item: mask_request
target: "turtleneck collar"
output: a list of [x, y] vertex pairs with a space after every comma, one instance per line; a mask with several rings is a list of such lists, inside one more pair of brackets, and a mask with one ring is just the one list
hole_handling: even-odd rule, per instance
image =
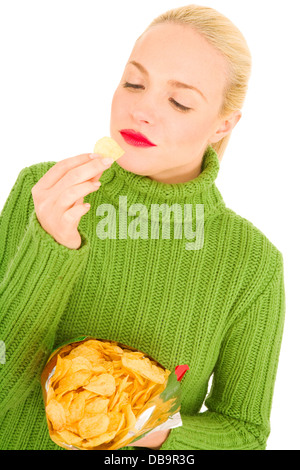
[[[185, 204], [204, 204], [204, 213], [205, 218], [213, 212], [221, 205], [225, 206], [223, 199], [215, 184], [216, 179], [220, 168], [220, 163], [216, 152], [210, 145], [206, 150], [202, 160], [201, 173], [194, 179], [184, 183], [169, 184], [160, 182], [153, 180], [147, 176], [139, 175], [124, 169], [114, 162], [110, 168], [103, 173], [100, 179], [102, 184], [101, 189], [108, 197], [111, 203], [120, 208], [120, 196], [126, 196], [126, 204], [127, 208], [133, 204], [143, 204], [147, 209], [147, 217], [151, 219], [151, 205], [156, 204], [166, 204], [170, 207], [174, 204], [179, 204], [183, 210]], [[124, 204], [124, 198], [122, 198], [122, 204]]]

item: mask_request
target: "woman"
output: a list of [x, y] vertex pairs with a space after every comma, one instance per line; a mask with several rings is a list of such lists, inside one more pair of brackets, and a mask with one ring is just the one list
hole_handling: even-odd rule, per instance
[[[113, 165], [98, 155], [84, 154], [58, 162], [41, 163], [22, 170], [3, 209], [1, 217], [1, 299], [1, 339], [5, 342], [7, 359], [0, 369], [1, 412], [0, 441], [2, 449], [57, 449], [48, 434], [39, 380], [42, 369], [52, 349], [63, 342], [82, 334], [118, 341], [144, 351], [172, 371], [177, 364], [187, 363], [190, 369], [182, 381], [182, 427], [147, 435], [126, 449], [265, 449], [270, 429], [270, 412], [284, 321], [285, 301], [282, 254], [253, 224], [227, 208], [215, 184], [221, 160], [232, 131], [240, 119], [251, 67], [251, 58], [246, 42], [239, 30], [225, 17], [211, 8], [189, 5], [169, 11], [155, 19], [136, 42], [112, 101], [110, 133], [126, 153]], [[165, 211], [162, 218], [152, 209], [163, 204], [170, 209], [174, 204], [180, 212]], [[107, 220], [108, 232], [103, 231], [103, 207], [117, 218]], [[170, 215], [169, 236], [161, 237], [166, 214]], [[188, 235], [196, 227], [202, 242], [193, 244]], [[200, 412], [213, 373], [212, 388], [205, 402], [208, 411]], [[149, 224], [159, 229], [155, 236], [149, 236]], [[129, 226], [124, 237], [124, 216]]]

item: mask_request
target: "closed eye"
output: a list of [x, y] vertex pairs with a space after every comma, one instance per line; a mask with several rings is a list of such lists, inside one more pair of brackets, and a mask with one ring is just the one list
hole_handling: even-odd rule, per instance
[[[184, 112], [187, 112], [192, 109], [183, 105], [182, 105], [176, 101], [172, 98], [169, 98], [169, 101], [174, 104], [177, 108]], [[125, 82], [122, 86], [125, 88], [130, 88], [139, 89], [144, 88], [142, 85], [134, 84], [127, 82]]]

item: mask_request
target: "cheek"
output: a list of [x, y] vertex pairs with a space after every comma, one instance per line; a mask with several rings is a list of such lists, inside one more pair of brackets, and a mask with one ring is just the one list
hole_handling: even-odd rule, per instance
[[173, 150], [185, 147], [186, 148], [192, 148], [197, 142], [199, 146], [199, 141], [204, 134], [203, 131], [204, 131], [203, 127], [200, 122], [191, 116], [182, 116], [181, 119], [176, 119], [173, 123], [170, 129], [171, 133], [170, 135], [172, 144]]
[[169, 126], [170, 132], [168, 138], [168, 154], [173, 162], [180, 162], [182, 159], [182, 155], [185, 155], [185, 161], [187, 162], [194, 159], [203, 149], [206, 145], [210, 132], [210, 124], [208, 117], [204, 116], [186, 115], [173, 121], [172, 125]]
[[116, 119], [122, 119], [122, 118], [126, 113], [127, 106], [125, 101], [124, 96], [119, 88], [117, 88], [113, 96], [111, 106], [111, 118], [115, 120]]
[[179, 131], [181, 136], [185, 135], [185, 139], [192, 143], [201, 142], [205, 141], [210, 136], [212, 127], [214, 126], [214, 121], [213, 116], [206, 112], [196, 113], [188, 119], [186, 123], [181, 127], [183, 128]]

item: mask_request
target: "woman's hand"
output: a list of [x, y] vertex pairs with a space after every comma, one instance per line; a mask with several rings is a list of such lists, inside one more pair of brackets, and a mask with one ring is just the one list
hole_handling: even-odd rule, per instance
[[161, 449], [160, 448], [167, 438], [168, 437], [171, 430], [163, 430], [165, 431], [160, 431], [154, 432], [149, 435], [147, 435], [133, 443], [132, 445], [136, 447], [146, 447], [155, 450]]
[[98, 181], [102, 174], [113, 162], [105, 164], [108, 159], [104, 159], [100, 154], [98, 159], [94, 153], [92, 159], [89, 154], [82, 154], [77, 156], [65, 159], [55, 164], [33, 187], [31, 191], [34, 203], [36, 214], [41, 226], [59, 243], [71, 249], [78, 249], [81, 245], [81, 238], [77, 228], [82, 216], [88, 212], [90, 206], [83, 203], [83, 197], [97, 190], [101, 184]]

